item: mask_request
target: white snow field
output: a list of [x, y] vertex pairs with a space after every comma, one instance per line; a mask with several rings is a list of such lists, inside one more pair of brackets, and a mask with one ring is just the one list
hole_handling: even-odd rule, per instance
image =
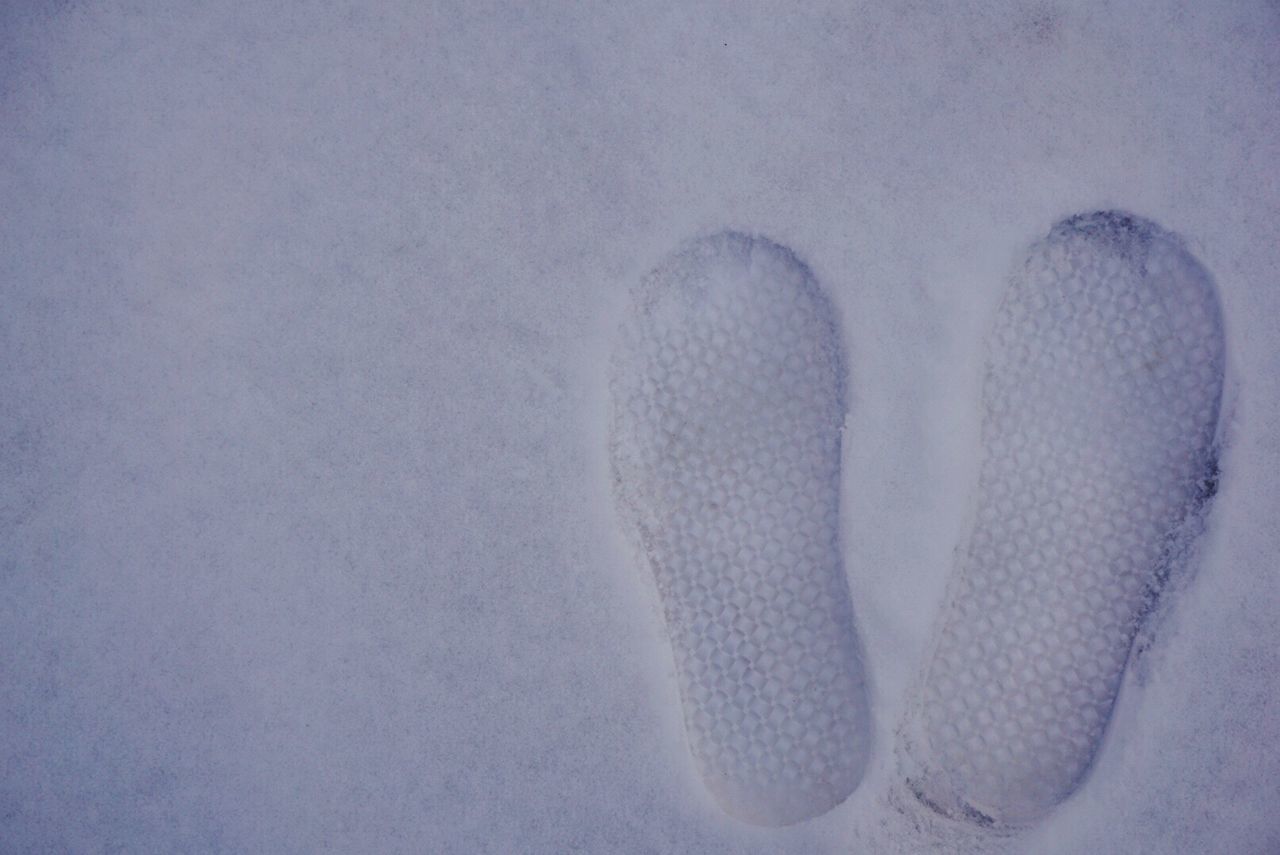
[[671, 640], [691, 749], [707, 786], [730, 813], [763, 825], [789, 824], [825, 812], [848, 796], [860, 779], [868, 754], [869, 725], [865, 683], [839, 544], [841, 429], [845, 417], [844, 360], [830, 305], [804, 266], [789, 251], [764, 239], [726, 232], [690, 244], [644, 279], [612, 361], [610, 447], [620, 516], [654, 575]]
[[[32, 2], [0, 5], [0, 787], [0, 852], [542, 853], [1272, 853], [1280, 850], [1280, 477], [1280, 11], [1273, 2], [634, 3]], [[911, 764], [951, 755], [908, 751], [982, 500], [989, 346], [1005, 294], [1055, 223], [1098, 211], [1124, 211], [1178, 237], [1199, 283], [1217, 292], [1223, 347], [1216, 490], [1135, 632], [1103, 729], [1075, 729], [1031, 806], [1005, 801], [986, 773], [953, 771], [917, 798]], [[811, 564], [843, 571], [862, 673], [843, 686], [866, 726], [866, 757], [825, 755], [853, 792], [813, 818], [774, 828], [723, 811], [691, 752], [680, 655], [654, 575], [637, 558], [614, 500], [609, 367], [639, 284], [690, 240], [729, 233], [768, 238], [821, 289], [846, 367], [838, 487], [839, 552]], [[1182, 505], [1161, 488], [1110, 518], [1074, 525], [1108, 556], [1121, 549], [1106, 533], [1138, 512], [1169, 520]], [[1094, 490], [1106, 492], [1155, 445], [1076, 438], [1069, 447], [1112, 455]], [[1187, 421], [1170, 435], [1189, 456], [1201, 449]], [[949, 794], [993, 818], [989, 827], [944, 803]], [[965, 726], [976, 741], [1003, 741], [977, 717]], [[1003, 764], [1019, 749], [1011, 737], [988, 755]], [[1099, 336], [1098, 361], [1130, 338]]]

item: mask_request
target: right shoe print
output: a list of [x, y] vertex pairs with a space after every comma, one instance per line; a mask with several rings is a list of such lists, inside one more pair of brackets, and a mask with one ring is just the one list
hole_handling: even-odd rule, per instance
[[1224, 368], [1224, 341], [1219, 307], [1211, 278], [1177, 237], [1144, 220], [1120, 212], [1099, 212], [1065, 219], [1035, 248], [1008, 288], [989, 337], [983, 394], [982, 458], [970, 533], [962, 544], [929, 654], [900, 732], [899, 759], [904, 782], [919, 800], [943, 815], [993, 828], [1015, 828], [1036, 822], [1070, 794], [1088, 771], [1109, 718], [1137, 630], [1178, 556], [1185, 551], [1216, 485], [1216, 438]]

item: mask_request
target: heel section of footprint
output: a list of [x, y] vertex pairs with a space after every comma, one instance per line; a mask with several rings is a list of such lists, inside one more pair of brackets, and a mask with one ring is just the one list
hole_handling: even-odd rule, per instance
[[1014, 277], [989, 338], [984, 391], [983, 453], [972, 532], [962, 548], [921, 687], [903, 728], [902, 772], [916, 796], [942, 814], [995, 826], [1021, 826], [1040, 818], [1075, 789], [1090, 765], [1108, 721], [1137, 629], [1216, 485], [1215, 436], [1223, 378], [1224, 344], [1216, 293], [1210, 277], [1176, 237], [1145, 221], [1120, 213], [1104, 212], [1071, 218], [1056, 226]]
[[849, 596], [842, 569], [838, 523], [844, 368], [833, 312], [809, 271], [791, 252], [762, 238], [728, 232], [692, 243], [666, 261], [643, 282], [612, 361], [611, 454], [619, 512], [655, 577], [674, 657], [689, 745], [704, 783], [727, 812], [752, 823], [781, 826], [820, 814], [846, 799], [861, 777], [868, 751], [868, 709]]

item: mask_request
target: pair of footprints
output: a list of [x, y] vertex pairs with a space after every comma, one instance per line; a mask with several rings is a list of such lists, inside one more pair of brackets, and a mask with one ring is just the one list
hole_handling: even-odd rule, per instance
[[[961, 546], [929, 654], [899, 731], [900, 776], [919, 800], [943, 815], [997, 828], [1034, 823], [1073, 791], [1092, 762], [1112, 708], [1136, 633], [1213, 490], [1225, 348], [1212, 279], [1176, 237], [1149, 222], [1118, 212], [1097, 212], [1059, 222], [1013, 277], [988, 337], [980, 473], [969, 533]], [[839, 507], [846, 368], [832, 308], [807, 268], [788, 250], [759, 237], [726, 232], [685, 246], [644, 281], [612, 362], [611, 454], [619, 509], [655, 575], [673, 650], [690, 748], [702, 777], [725, 811], [750, 822], [779, 826], [815, 816], [844, 801], [862, 777], [870, 749], [870, 712], [840, 545]]]

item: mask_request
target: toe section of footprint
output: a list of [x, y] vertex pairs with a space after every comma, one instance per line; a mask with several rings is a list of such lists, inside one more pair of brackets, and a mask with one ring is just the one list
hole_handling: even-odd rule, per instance
[[824, 812], [844, 800], [860, 780], [868, 751], [868, 708], [839, 540], [841, 426], [844, 419], [844, 364], [832, 308], [809, 271], [790, 251], [765, 239], [729, 232], [691, 243], [668, 259], [641, 284], [611, 364], [611, 453], [619, 512], [654, 576], [665, 614], [691, 753], [704, 782], [726, 811], [750, 823], [786, 825]]
[[1103, 211], [1062, 221], [1033, 251], [1010, 285], [990, 334], [983, 398], [982, 461], [972, 533], [960, 552], [930, 659], [905, 726], [904, 774], [920, 799], [944, 814], [988, 825], [1020, 826], [1036, 821], [1071, 793], [1089, 768], [1109, 718], [1136, 630], [1160, 589], [1180, 542], [1211, 493], [1216, 474], [1214, 443], [1223, 377], [1224, 341], [1213, 280], [1176, 237], [1141, 218]]

